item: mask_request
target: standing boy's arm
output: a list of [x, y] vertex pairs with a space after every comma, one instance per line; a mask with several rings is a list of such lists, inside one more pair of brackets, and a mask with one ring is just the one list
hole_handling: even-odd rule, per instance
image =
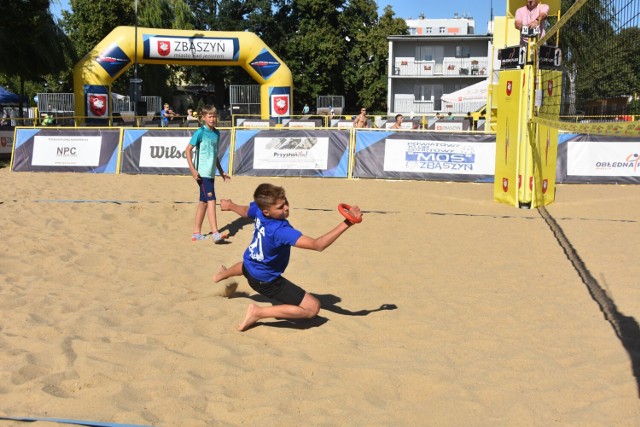
[[[322, 251], [329, 246], [348, 229], [354, 224], [346, 219], [324, 235], [318, 238], [313, 238], [304, 235], [299, 238], [294, 246], [298, 248], [314, 250], [321, 252]], [[360, 218], [362, 215], [361, 210], [356, 206], [351, 206], [351, 212], [356, 218]]]
[[199, 180], [199, 175], [197, 170], [194, 166], [192, 159], [192, 153], [194, 146], [189, 143], [187, 146], [186, 151], [186, 157], [189, 168], [192, 176], [195, 180]]
[[218, 158], [216, 158], [216, 166], [220, 175], [223, 179], [223, 181], [226, 181], [231, 179], [230, 176], [225, 173]]
[[230, 211], [234, 212], [240, 216], [248, 219], [248, 214], [249, 206], [239, 205], [235, 203], [229, 199], [220, 199], [220, 207], [221, 211]]

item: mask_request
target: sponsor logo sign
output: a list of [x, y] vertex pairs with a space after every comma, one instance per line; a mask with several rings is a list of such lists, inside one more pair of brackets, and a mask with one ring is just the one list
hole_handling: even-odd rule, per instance
[[272, 95], [271, 98], [272, 107], [273, 115], [278, 116], [289, 116], [289, 94], [279, 94], [277, 95]]
[[99, 165], [100, 155], [102, 140], [101, 136], [41, 136], [35, 135], [34, 142], [31, 166], [87, 166], [94, 167]]
[[569, 141], [567, 148], [567, 175], [582, 176], [625, 176], [636, 177], [640, 176], [640, 151], [638, 142], [611, 142]]
[[108, 106], [108, 95], [103, 93], [87, 93], [88, 117], [103, 117], [106, 115]]
[[289, 127], [292, 128], [314, 128], [316, 127], [316, 123], [312, 121], [293, 121], [293, 120], [289, 122]]
[[110, 77], [114, 77], [122, 71], [132, 61], [119, 46], [115, 42], [106, 49], [97, 55], [96, 61], [109, 75]]
[[139, 167], [167, 168], [188, 168], [188, 164], [186, 158], [186, 148], [190, 138], [189, 136], [181, 137], [154, 137], [150, 136], [141, 138], [141, 146]]
[[463, 130], [463, 123], [461, 122], [448, 122], [446, 121], [442, 122], [440, 121], [435, 123], [434, 129], [440, 131], [450, 131]]
[[182, 37], [168, 36], [157, 36], [149, 36], [145, 43], [144, 55], [145, 59], [167, 59], [197, 61], [237, 61], [239, 54], [239, 42], [237, 38]]
[[507, 96], [511, 96], [513, 88], [513, 81], [509, 80], [511, 81], [507, 81], [506, 88], [506, 94]]
[[446, 174], [464, 174], [493, 175], [495, 171], [495, 144], [476, 144], [460, 142], [449, 142], [391, 139], [387, 139], [385, 146], [384, 171], [437, 173]]
[[13, 131], [0, 131], [0, 153], [7, 154], [5, 153], [10, 153], [12, 152], [13, 140]]
[[280, 62], [276, 60], [274, 56], [264, 47], [261, 51], [249, 64], [254, 70], [266, 80], [277, 71], [280, 66]]
[[278, 169], [317, 170], [327, 170], [328, 158], [329, 137], [256, 137], [254, 140], [254, 154], [253, 169]]
[[502, 180], [502, 184], [503, 192], [508, 192], [509, 186], [509, 182], [508, 178], [504, 177]]

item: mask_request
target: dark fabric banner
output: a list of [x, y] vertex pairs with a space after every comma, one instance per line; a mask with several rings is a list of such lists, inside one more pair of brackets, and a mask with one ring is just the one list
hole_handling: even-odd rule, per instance
[[285, 129], [281, 130], [235, 130], [234, 175], [263, 176], [291, 176], [338, 177], [343, 178], [348, 176], [350, 130], [292, 130]]
[[[125, 129], [123, 137], [121, 167], [121, 172], [131, 174], [156, 174], [179, 175], [189, 175], [189, 170], [186, 158], [186, 149], [190, 139], [197, 128], [167, 128], [163, 129]], [[229, 170], [229, 162], [231, 131], [227, 129], [220, 129], [219, 157], [221, 165], [225, 171]]]
[[13, 171], [62, 172], [117, 173], [118, 150], [120, 139], [120, 129], [108, 128], [17, 128], [13, 161]]
[[384, 131], [356, 130], [355, 163], [352, 177], [361, 178], [376, 178], [420, 180], [475, 182], [492, 182], [495, 170], [495, 135], [484, 134]]

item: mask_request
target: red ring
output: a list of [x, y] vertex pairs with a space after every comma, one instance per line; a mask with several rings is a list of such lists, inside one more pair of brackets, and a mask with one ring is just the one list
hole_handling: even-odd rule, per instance
[[342, 203], [338, 205], [338, 212], [340, 212], [346, 219], [355, 224], [355, 223], [359, 223], [362, 221], [362, 217], [353, 217], [349, 211], [351, 210], [351, 206], [344, 203]]

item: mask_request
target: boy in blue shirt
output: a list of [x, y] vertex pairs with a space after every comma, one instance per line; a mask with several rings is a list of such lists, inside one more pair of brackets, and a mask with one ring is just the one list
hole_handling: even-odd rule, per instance
[[[202, 223], [206, 212], [212, 232], [213, 243], [218, 243], [228, 237], [228, 232], [220, 233], [217, 226], [216, 209], [216, 197], [214, 187], [215, 169], [216, 167], [224, 181], [230, 180], [229, 176], [224, 172], [218, 158], [218, 151], [220, 135], [219, 131], [216, 127], [218, 116], [216, 107], [207, 104], [202, 111], [202, 117], [204, 125], [194, 132], [186, 149], [186, 155], [191, 175], [198, 184], [200, 189], [199, 203], [196, 211], [194, 231], [192, 235], [192, 242], [207, 238], [201, 232]], [[196, 150], [194, 155], [194, 147]]]
[[[246, 331], [259, 320], [265, 318], [302, 319], [310, 319], [316, 316], [320, 309], [320, 302], [315, 297], [282, 276], [289, 262], [291, 247], [321, 251], [328, 247], [349, 228], [354, 224], [346, 219], [321, 237], [313, 238], [306, 236], [291, 226], [287, 219], [289, 215], [289, 205], [284, 188], [268, 184], [262, 184], [254, 191], [254, 201], [248, 206], [237, 205], [230, 200], [221, 200], [221, 210], [225, 211], [230, 210], [243, 217], [254, 219], [254, 231], [252, 241], [244, 254], [242, 262], [238, 262], [228, 269], [222, 266], [214, 278], [215, 283], [233, 276], [245, 275], [252, 289], [260, 294], [283, 304], [263, 307], [251, 303], [244, 319], [237, 327], [239, 331]], [[361, 218], [362, 214], [358, 206], [352, 206], [350, 212], [354, 218]]]

